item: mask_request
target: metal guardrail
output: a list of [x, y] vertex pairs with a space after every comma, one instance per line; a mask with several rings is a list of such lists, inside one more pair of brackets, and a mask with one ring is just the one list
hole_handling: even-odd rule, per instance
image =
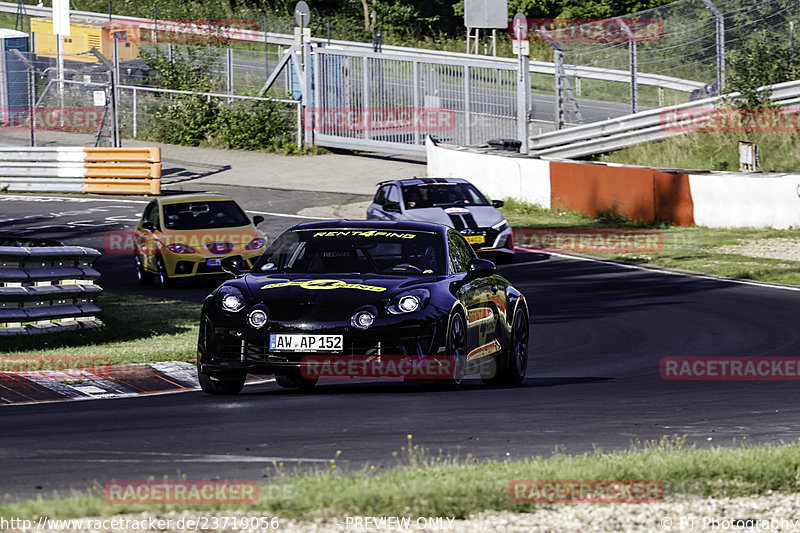
[[[666, 138], [683, 134], [683, 132], [669, 129], [663, 123], [663, 113], [670, 111], [678, 112], [711, 109], [726, 98], [736, 99], [740, 93], [731, 93], [726, 95], [699, 100], [666, 108], [655, 109], [591, 124], [541, 134], [530, 138], [530, 155], [560, 158], [573, 158], [607, 152], [632, 145]], [[772, 89], [772, 99], [778, 105], [783, 107], [797, 104], [800, 100], [800, 81], [789, 81], [762, 88], [760, 90]], [[711, 115], [713, 111], [706, 113], [693, 113], [693, 117], [705, 117]]]
[[102, 311], [94, 300], [103, 290], [94, 282], [101, 276], [91, 265], [102, 255], [96, 249], [73, 246], [55, 246], [53, 241], [39, 240], [22, 240], [11, 237], [0, 237], [0, 336], [35, 334], [95, 327], [103, 324], [97, 317]]
[[[479, 56], [462, 53], [384, 45], [381, 51], [429, 59], [446, 60], [481, 59], [494, 62], [517, 65], [517, 58], [500, 58], [492, 56]], [[626, 83], [630, 80], [630, 73], [625, 70], [607, 69], [575, 65], [565, 65], [566, 76]], [[706, 83], [657, 74], [639, 73], [637, 79], [638, 85], [654, 86], [687, 92], [704, 87]], [[328, 45], [351, 51], [373, 51], [373, 43], [363, 43], [339, 40], [331, 40], [312, 37], [311, 41], [314, 45], [324, 47]], [[266, 32], [267, 41], [274, 44], [289, 46], [297, 44], [294, 35]], [[556, 67], [554, 63], [538, 61], [530, 61], [529, 72], [534, 73], [555, 75]], [[52, 8], [25, 5], [26, 14], [35, 16], [52, 17]], [[263, 42], [265, 37], [264, 31], [237, 29], [237, 33], [244, 35], [254, 42]], [[71, 11], [71, 15], [106, 21], [110, 18], [108, 14], [82, 11]], [[152, 19], [113, 15], [114, 20], [152, 24]], [[0, 2], [0, 12], [16, 13], [19, 8], [18, 3]]]

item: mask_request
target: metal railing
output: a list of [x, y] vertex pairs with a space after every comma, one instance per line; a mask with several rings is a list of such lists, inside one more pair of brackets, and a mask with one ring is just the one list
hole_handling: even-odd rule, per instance
[[[665, 114], [669, 112], [678, 113], [692, 111], [692, 117], [698, 119], [712, 115], [716, 105], [724, 101], [738, 97], [740, 93], [733, 93], [720, 97], [712, 97], [667, 108], [656, 109], [591, 124], [551, 132], [531, 137], [529, 141], [532, 155], [560, 158], [574, 158], [607, 152], [636, 144], [662, 139], [686, 133], [669, 127], [664, 121]], [[792, 81], [777, 84], [759, 89], [772, 91], [771, 99], [779, 106], [784, 107], [798, 104], [800, 100], [800, 81]]]
[[0, 336], [36, 334], [102, 326], [98, 316], [102, 311], [94, 300], [103, 291], [95, 282], [101, 275], [91, 266], [101, 256], [100, 252], [94, 249], [75, 246], [55, 246], [50, 241], [34, 241], [20, 242], [11, 237], [0, 237]]
[[[484, 60], [514, 65], [516, 60], [512, 58], [500, 58], [492, 56], [478, 56], [457, 52], [383, 45], [381, 49], [385, 53], [391, 53], [417, 57], [429, 60], [474, 58], [478, 57]], [[575, 64], [566, 66], [566, 75], [612, 82], [627, 82], [630, 76], [628, 71], [620, 69], [590, 67]], [[638, 84], [656, 87], [663, 87], [688, 92], [703, 87], [703, 83], [665, 75], [640, 73]], [[295, 35], [242, 29], [237, 31], [252, 42], [264, 42], [284, 46], [292, 46], [296, 44]], [[341, 50], [356, 51], [373, 51], [373, 44], [340, 40], [311, 37], [311, 43], [317, 47], [330, 46]], [[554, 63], [541, 61], [530, 61], [530, 73], [554, 75], [556, 67]], [[25, 5], [26, 12], [31, 16], [52, 17], [52, 8]], [[99, 21], [108, 21], [109, 14], [81, 11], [71, 11], [72, 15], [79, 17], [93, 18]], [[152, 19], [113, 15], [114, 20], [145, 23], [153, 23]], [[17, 13], [18, 3], [0, 2], [0, 12]]]

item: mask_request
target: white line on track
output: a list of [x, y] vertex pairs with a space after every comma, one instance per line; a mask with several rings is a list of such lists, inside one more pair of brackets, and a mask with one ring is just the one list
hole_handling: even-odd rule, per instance
[[[52, 196], [11, 196], [1, 195], [0, 201], [19, 201], [42, 202], [60, 201], [80, 203], [89, 202], [118, 202], [123, 203], [146, 204], [150, 201], [140, 200], [126, 200], [114, 199], [92, 198], [79, 198]], [[329, 220], [329, 218], [308, 216], [302, 216], [294, 214], [254, 211], [250, 210], [246, 210], [247, 213], [276, 217], [293, 218], [308, 220]]]
[[[693, 278], [758, 287], [763, 288], [784, 290], [795, 292], [800, 292], [800, 287], [781, 285], [755, 281], [719, 277], [701, 274], [676, 271], [637, 265], [616, 262], [616, 261], [561, 253], [541, 250], [527, 250], [517, 248], [524, 253], [543, 253], [560, 258], [614, 265], [622, 268], [634, 270], [639, 270], [667, 275], [691, 277]], [[520, 266], [528, 263], [520, 263], [518, 264], [509, 266]]]

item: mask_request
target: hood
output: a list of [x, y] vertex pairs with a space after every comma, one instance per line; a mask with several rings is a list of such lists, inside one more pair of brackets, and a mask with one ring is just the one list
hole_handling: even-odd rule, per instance
[[269, 308], [270, 314], [275, 320], [288, 321], [307, 319], [327, 321], [348, 320], [355, 310], [365, 306], [373, 306], [380, 310], [394, 295], [409, 289], [425, 286], [441, 278], [432, 276], [416, 279], [398, 276], [352, 275], [254, 275], [250, 274], [245, 277], [248, 288], [254, 300], [263, 303]]
[[458, 229], [462, 227], [469, 228], [474, 225], [477, 228], [486, 228], [496, 224], [503, 220], [503, 217], [497, 209], [492, 206], [470, 206], [469, 208], [459, 207], [436, 207], [406, 210], [404, 214], [405, 218], [409, 220], [424, 222], [429, 222], [447, 225]]

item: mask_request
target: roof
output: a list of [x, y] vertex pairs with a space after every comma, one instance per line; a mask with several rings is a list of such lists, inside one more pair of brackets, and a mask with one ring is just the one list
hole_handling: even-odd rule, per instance
[[192, 202], [211, 201], [233, 201], [231, 198], [225, 195], [217, 193], [190, 193], [188, 194], [183, 194], [171, 196], [167, 196], [158, 198], [160, 204], [165, 205]]
[[449, 227], [433, 223], [410, 221], [386, 221], [364, 220], [332, 220], [330, 221], [324, 221], [301, 223], [294, 226], [289, 230], [326, 229], [334, 229], [338, 230], [349, 229], [367, 229], [397, 231], [424, 231], [438, 233], [446, 231]]
[[397, 183], [401, 185], [421, 185], [441, 183], [469, 183], [469, 181], [462, 178], [454, 178], [450, 177], [446, 178], [420, 177], [420, 178], [414, 177], [416, 178], [389, 180], [377, 183], [377, 186], [381, 186], [390, 183]]

